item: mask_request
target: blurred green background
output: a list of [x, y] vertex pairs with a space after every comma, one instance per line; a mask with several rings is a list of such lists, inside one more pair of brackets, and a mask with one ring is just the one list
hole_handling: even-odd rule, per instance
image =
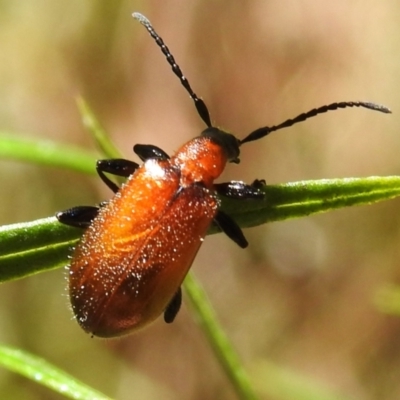
[[[206, 101], [214, 122], [242, 137], [259, 126], [272, 125], [320, 105], [343, 100], [373, 100], [391, 107], [394, 114], [389, 116], [364, 110], [349, 110], [334, 112], [272, 135], [264, 140], [243, 146], [241, 166], [229, 165], [222, 181], [264, 179], [271, 184], [307, 179], [400, 174], [400, 145], [398, 107], [400, 103], [400, 4], [396, 2], [366, 1], [192, 1], [48, 1], [0, 1], [0, 131], [95, 149], [91, 139], [83, 127], [75, 101], [78, 95], [85, 96], [126, 158], [133, 158], [132, 147], [135, 143], [155, 144], [170, 153], [205, 128], [187, 95], [143, 27], [130, 16], [133, 11], [145, 13], [170, 48], [196, 93]], [[370, 206], [348, 209], [305, 219], [277, 223], [245, 231], [251, 245], [244, 252], [223, 235], [212, 236], [206, 240], [192, 268], [205, 287], [221, 321], [254, 379], [268, 385], [268, 374], [263, 375], [263, 360], [306, 378], [311, 384], [336, 394], [342, 400], [400, 399], [400, 318], [382, 313], [376, 306], [376, 299], [386, 285], [400, 281], [400, 200]], [[89, 338], [72, 319], [67, 296], [65, 270], [58, 270], [0, 286], [0, 342], [33, 352], [118, 400], [139, 399], [236, 399], [235, 395], [186, 305], [170, 327], [159, 320], [147, 329], [124, 339], [104, 341]], [[110, 197], [110, 192], [98, 179], [59, 169], [42, 167], [0, 159], [1, 225], [46, 217], [71, 206], [95, 203]], [[61, 399], [61, 395], [0, 369], [0, 399]], [[281, 394], [261, 398], [283, 399]]]

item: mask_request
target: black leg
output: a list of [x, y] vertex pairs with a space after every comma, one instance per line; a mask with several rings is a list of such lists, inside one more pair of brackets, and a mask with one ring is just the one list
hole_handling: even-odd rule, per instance
[[251, 186], [256, 189], [261, 189], [265, 187], [266, 185], [266, 181], [263, 179], [256, 179], [252, 182]]
[[[115, 193], [119, 190], [118, 186], [104, 174], [109, 173], [117, 176], [128, 177], [139, 167], [139, 164], [129, 160], [123, 159], [108, 159], [104, 160], [98, 160], [96, 164], [96, 169], [98, 174], [104, 183]], [[152, 145], [138, 145], [140, 144], [134, 146], [134, 150], [141, 160], [144, 161], [151, 158], [161, 159], [162, 160], [169, 159], [169, 156], [161, 149]]]
[[182, 301], [182, 291], [180, 287], [169, 303], [164, 312], [164, 321], [167, 323], [172, 323], [176, 317], [180, 309]]
[[126, 177], [130, 176], [140, 165], [130, 160], [122, 159], [108, 159], [106, 160], [98, 160], [96, 164], [96, 169], [98, 174], [104, 183], [115, 193], [119, 190], [119, 187], [106, 176], [105, 173], [109, 173], [117, 176]]
[[142, 161], [145, 161], [149, 159], [155, 159], [166, 160], [170, 158], [168, 154], [158, 147], [153, 145], [148, 145], [136, 144], [133, 148], [133, 150], [139, 157]]
[[246, 238], [245, 238], [241, 229], [233, 219], [226, 214], [219, 210], [215, 216], [214, 221], [225, 234], [232, 240], [242, 248], [246, 248], [248, 245]]
[[234, 181], [222, 183], [214, 184], [214, 188], [218, 194], [228, 197], [236, 199], [259, 199], [264, 197], [264, 193], [260, 189], [265, 181], [260, 180], [256, 180], [250, 185], [246, 184], [240, 181]]
[[56, 217], [58, 221], [66, 225], [79, 228], [87, 228], [91, 223], [93, 219], [97, 216], [100, 207], [90, 206], [78, 206], [58, 213], [57, 212]]

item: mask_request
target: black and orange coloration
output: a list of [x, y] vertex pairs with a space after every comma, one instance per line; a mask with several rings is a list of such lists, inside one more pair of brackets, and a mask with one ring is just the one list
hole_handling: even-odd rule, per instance
[[[97, 170], [101, 178], [115, 193], [113, 198], [97, 207], [88, 206], [76, 207], [57, 214], [59, 221], [69, 225], [86, 229], [74, 252], [69, 269], [69, 288], [72, 307], [78, 322], [85, 331], [99, 337], [113, 337], [125, 334], [147, 325], [163, 313], [166, 322], [172, 322], [180, 308], [181, 300], [181, 284], [191, 265], [212, 222], [216, 223], [226, 234], [242, 248], [247, 247], [247, 242], [239, 226], [227, 215], [220, 210], [218, 194], [244, 200], [262, 198], [263, 194], [256, 184], [248, 185], [242, 182], [214, 183], [229, 162], [239, 163], [239, 148], [244, 143], [260, 139], [272, 132], [295, 124], [321, 113], [345, 107], [363, 107], [386, 113], [390, 112], [386, 107], [369, 102], [347, 102], [335, 103], [312, 110], [276, 126], [257, 129], [241, 140], [230, 134], [212, 126], [208, 110], [205, 104], [193, 91], [167, 47], [146, 18], [136, 12], [133, 16], [143, 24], [166, 56], [167, 60], [194, 102], [200, 116], [207, 126], [201, 134], [184, 145], [170, 158], [163, 150], [151, 145], [135, 145], [134, 151], [144, 163], [140, 166], [134, 162], [122, 159], [97, 161]], [[120, 188], [104, 174], [109, 173], [127, 178], [126, 183]]]

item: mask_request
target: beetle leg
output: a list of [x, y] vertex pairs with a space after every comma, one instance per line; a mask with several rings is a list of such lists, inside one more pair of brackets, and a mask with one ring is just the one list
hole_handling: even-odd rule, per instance
[[142, 161], [145, 161], [149, 159], [153, 159], [166, 160], [170, 158], [168, 154], [158, 147], [153, 145], [149, 145], [137, 144], [133, 147], [133, 150], [139, 157]]
[[264, 197], [264, 193], [260, 189], [264, 184], [265, 186], [265, 181], [261, 180], [256, 180], [250, 185], [240, 181], [233, 181], [222, 183], [214, 184], [214, 188], [218, 194], [228, 197], [236, 199], [259, 199]]
[[104, 183], [115, 193], [119, 190], [119, 187], [106, 176], [105, 173], [109, 173], [117, 176], [126, 177], [130, 176], [140, 165], [130, 160], [122, 159], [107, 159], [105, 160], [98, 160], [96, 164], [96, 169], [98, 174]]
[[175, 294], [166, 308], [164, 312], [164, 321], [167, 323], [172, 323], [176, 317], [180, 309], [182, 301], [182, 291], [180, 286], [178, 290]]
[[252, 182], [251, 186], [257, 189], [261, 189], [266, 186], [266, 183], [265, 179], [256, 179]]
[[249, 245], [241, 229], [233, 219], [229, 216], [220, 210], [219, 210], [214, 218], [214, 221], [225, 234], [232, 240], [242, 248], [245, 248]]
[[55, 215], [58, 221], [66, 225], [79, 228], [86, 228], [90, 225], [92, 221], [97, 215], [100, 207], [90, 206], [77, 206], [64, 211], [59, 212]]

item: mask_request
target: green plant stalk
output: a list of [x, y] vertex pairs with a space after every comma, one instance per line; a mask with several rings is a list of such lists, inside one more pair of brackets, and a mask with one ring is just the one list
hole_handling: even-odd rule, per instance
[[[246, 201], [222, 199], [222, 210], [232, 216], [241, 228], [257, 226], [269, 222], [300, 217], [330, 211], [348, 206], [368, 204], [397, 197], [400, 193], [400, 177], [386, 177], [355, 178], [339, 180], [304, 181], [300, 182], [269, 186], [263, 188], [266, 198]], [[55, 217], [52, 217], [32, 222], [9, 225], [0, 228], [0, 282], [24, 277], [34, 273], [58, 267], [67, 263], [66, 255], [82, 234], [82, 230], [66, 226], [58, 222]], [[214, 224], [209, 230], [209, 235], [220, 231]]]
[[0, 227], [0, 282], [22, 278], [36, 273], [61, 267], [66, 265], [66, 261], [71, 252], [71, 247], [77, 240], [82, 231], [61, 225], [55, 217], [51, 217], [27, 223], [16, 224]]
[[374, 176], [365, 178], [350, 178], [301, 181], [277, 185], [268, 185], [263, 188], [265, 195], [264, 199], [244, 201], [222, 198], [222, 209], [234, 218], [242, 228], [258, 226], [265, 223], [303, 217], [319, 213], [326, 212], [357, 205], [367, 205], [386, 200], [394, 199], [400, 195], [400, 176]]
[[78, 97], [76, 100], [77, 105], [81, 115], [83, 124], [86, 127], [101, 150], [103, 154], [110, 158], [120, 158], [120, 153], [113, 143], [110, 139], [108, 134], [98, 119], [88, 103], [82, 97]]
[[94, 161], [96, 158], [95, 153], [91, 154], [75, 147], [57, 143], [49, 140], [42, 140], [34, 139], [6, 132], [0, 132], [0, 157], [34, 163], [47, 166], [67, 168], [79, 172], [95, 174], [95, 165]]
[[6, 346], [0, 346], [0, 365], [25, 377], [41, 384], [68, 398], [86, 400], [110, 400], [112, 399], [91, 388], [79, 381], [73, 377], [42, 359], [20, 350]]
[[239, 397], [243, 400], [255, 400], [258, 398], [253, 389], [249, 377], [244, 369], [239, 357], [230, 341], [219, 323], [213, 308], [203, 288], [190, 271], [185, 279], [183, 286], [189, 298], [196, 320], [201, 327], [207, 338], [212, 348], [220, 363], [236, 391]]

